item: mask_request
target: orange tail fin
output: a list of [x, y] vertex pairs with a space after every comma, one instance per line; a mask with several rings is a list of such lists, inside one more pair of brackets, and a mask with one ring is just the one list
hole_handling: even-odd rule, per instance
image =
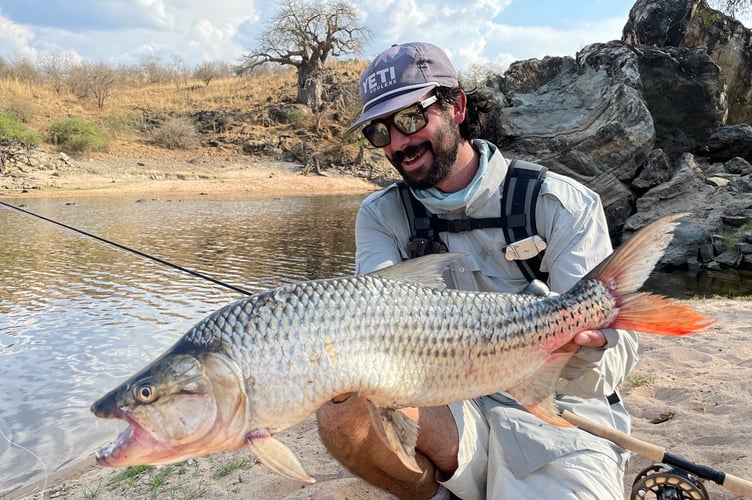
[[672, 229], [678, 225], [676, 220], [688, 214], [675, 214], [661, 218], [642, 229], [587, 276], [603, 283], [617, 300], [618, 315], [609, 327], [626, 329], [648, 333], [676, 336], [699, 332], [715, 322], [688, 306], [679, 304], [675, 300], [658, 295], [637, 292], [661, 257], [672, 239]]
[[674, 336], [679, 336], [699, 332], [716, 322], [689, 306], [680, 304], [673, 299], [647, 293], [635, 293], [622, 298], [619, 308], [619, 313], [611, 327], [650, 333]]

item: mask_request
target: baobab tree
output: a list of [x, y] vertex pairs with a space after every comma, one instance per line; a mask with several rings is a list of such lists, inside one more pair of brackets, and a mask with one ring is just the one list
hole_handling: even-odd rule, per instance
[[371, 31], [367, 28], [359, 25], [357, 13], [352, 5], [345, 1], [332, 2], [324, 0], [280, 0], [280, 11], [271, 18], [266, 29], [260, 34], [258, 47], [244, 57], [243, 70], [248, 71], [267, 62], [297, 67], [297, 93], [296, 102], [305, 104], [315, 111], [322, 105], [323, 79], [325, 62], [330, 58], [360, 53], [364, 45], [371, 37]]

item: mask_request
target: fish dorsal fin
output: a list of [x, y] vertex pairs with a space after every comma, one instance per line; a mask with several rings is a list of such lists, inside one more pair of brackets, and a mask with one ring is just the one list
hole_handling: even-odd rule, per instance
[[315, 480], [306, 473], [298, 460], [290, 449], [281, 442], [271, 436], [268, 431], [255, 431], [248, 434], [246, 439], [246, 443], [251, 452], [257, 460], [275, 472], [283, 476], [291, 479], [309, 483], [315, 483]]
[[403, 464], [409, 469], [416, 472], [422, 472], [415, 459], [415, 449], [418, 433], [418, 424], [402, 413], [393, 409], [375, 406], [368, 401], [368, 407], [374, 429], [382, 440], [398, 457]]
[[369, 274], [385, 279], [415, 283], [433, 288], [442, 289], [446, 288], [446, 284], [442, 276], [443, 273], [449, 269], [451, 264], [461, 258], [467, 255], [464, 253], [442, 253], [438, 254], [431, 254], [421, 257], [400, 262], [400, 263], [375, 271]]

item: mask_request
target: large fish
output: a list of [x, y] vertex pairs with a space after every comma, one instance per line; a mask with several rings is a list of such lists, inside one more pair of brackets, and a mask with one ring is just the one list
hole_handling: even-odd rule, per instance
[[637, 292], [668, 245], [677, 216], [662, 218], [644, 229], [563, 295], [544, 298], [526, 295], [446, 290], [440, 276], [455, 255], [441, 254], [408, 261], [371, 274], [304, 282], [285, 286], [235, 302], [207, 316], [159, 358], [93, 404], [91, 409], [97, 417], [124, 419], [129, 425], [116, 440], [96, 453], [99, 464], [113, 466], [171, 463], [198, 456], [247, 446], [257, 460], [286, 477], [313, 483], [291, 451], [273, 435], [303, 420], [336, 395], [357, 391], [368, 399], [375, 429], [406, 466], [419, 471], [413, 455], [418, 426], [396, 409], [411, 406], [436, 406], [504, 390], [534, 414], [554, 425], [571, 426], [558, 415], [553, 401], [554, 386], [571, 353], [556, 352], [579, 332], [608, 327], [677, 336], [698, 331], [713, 323], [692, 309], [664, 297]]

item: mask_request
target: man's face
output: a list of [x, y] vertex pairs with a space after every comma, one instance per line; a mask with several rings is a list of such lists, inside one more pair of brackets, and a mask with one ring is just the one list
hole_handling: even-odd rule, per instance
[[388, 159], [398, 171], [409, 186], [416, 189], [422, 189], [433, 187], [448, 176], [454, 165], [457, 155], [458, 148], [461, 138], [458, 125], [454, 121], [452, 111], [444, 108], [438, 103], [425, 110], [429, 122], [425, 127], [410, 135], [405, 135], [393, 126], [390, 127], [391, 142], [383, 148]]

